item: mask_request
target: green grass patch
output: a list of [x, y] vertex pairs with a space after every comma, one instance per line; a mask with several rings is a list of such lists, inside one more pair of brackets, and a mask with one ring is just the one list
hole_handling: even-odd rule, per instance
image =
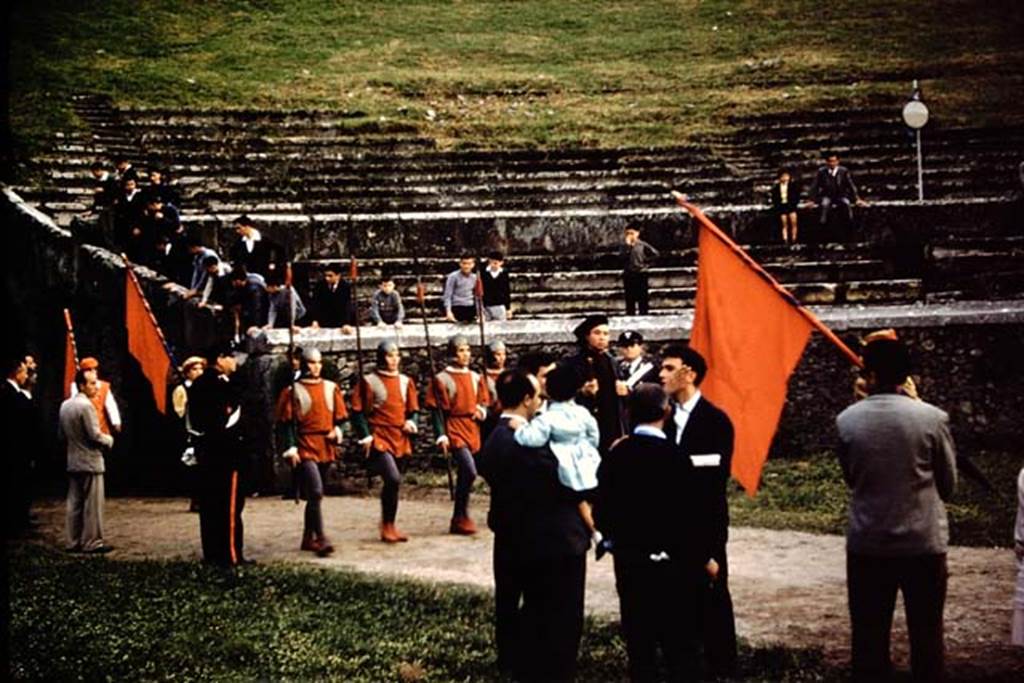
[[[775, 459], [767, 461], [762, 480], [762, 485], [755, 499], [748, 498], [737, 486], [730, 494], [731, 522], [735, 525], [839, 534], [845, 534], [848, 493], [836, 458], [833, 454], [825, 453], [815, 457], [803, 459]], [[1001, 451], [983, 451], [971, 455], [972, 459], [997, 490], [992, 494], [977, 483], [961, 474], [953, 499], [947, 504], [950, 526], [951, 544], [972, 546], [1011, 546], [1015, 511], [1015, 491], [1017, 476], [1024, 461], [1020, 454]]]
[[102, 92], [122, 105], [281, 108], [311, 107], [363, 113], [368, 121], [410, 123], [445, 146], [668, 145], [722, 125], [727, 114], [804, 109], [838, 103], [853, 107], [882, 98], [890, 103], [907, 94], [910, 78], [920, 77], [936, 118], [947, 121], [1020, 120], [1024, 77], [1024, 11], [1019, 4], [981, 0], [937, 0], [926, 9], [909, 0], [793, 0], [785, 4], [728, 0], [684, 0], [445, 2], [371, 0], [355, 3], [284, 0], [193, 2], [188, 0], [76, 2], [40, 0], [15, 3], [9, 18], [13, 126], [19, 140], [30, 147], [44, 143], [51, 132], [76, 125], [67, 98], [75, 92]]
[[[278, 565], [257, 566], [231, 575], [185, 562], [124, 562], [107, 559], [71, 557], [37, 545], [8, 545], [11, 624], [9, 674], [15, 680], [231, 680], [472, 681], [494, 680], [492, 611], [490, 595], [482, 591], [374, 578], [349, 572]], [[839, 671], [827, 668], [817, 651], [742, 647], [741, 672], [745, 681], [840, 681]], [[581, 647], [579, 681], [621, 681], [625, 674], [625, 651], [615, 623], [587, 620]]]

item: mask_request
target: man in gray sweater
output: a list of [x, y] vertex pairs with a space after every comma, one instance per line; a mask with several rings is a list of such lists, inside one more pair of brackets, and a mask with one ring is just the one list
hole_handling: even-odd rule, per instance
[[948, 520], [944, 503], [951, 496], [956, 484], [955, 452], [946, 412], [898, 391], [910, 372], [909, 352], [898, 340], [882, 339], [869, 343], [864, 350], [864, 373], [870, 395], [843, 411], [837, 418], [840, 464], [851, 493], [847, 547], [848, 598], [852, 629], [852, 667], [855, 680], [883, 680], [891, 673], [889, 642], [897, 589], [903, 592], [911, 650], [911, 667], [914, 680], [941, 681], [944, 666], [943, 615], [947, 581]]
[[108, 553], [113, 547], [106, 544], [103, 537], [104, 481], [105, 466], [103, 449], [111, 449], [114, 438], [101, 432], [96, 409], [91, 401], [99, 389], [95, 373], [79, 370], [74, 377], [79, 393], [62, 403], [59, 413], [59, 438], [67, 445], [67, 469], [69, 477], [67, 504], [67, 518], [68, 550], [72, 552]]

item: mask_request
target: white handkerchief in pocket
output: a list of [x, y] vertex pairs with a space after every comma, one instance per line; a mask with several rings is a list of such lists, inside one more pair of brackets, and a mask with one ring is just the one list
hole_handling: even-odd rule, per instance
[[694, 467], [716, 467], [720, 465], [721, 461], [721, 455], [717, 453], [711, 454], [694, 454], [690, 456], [691, 461]]

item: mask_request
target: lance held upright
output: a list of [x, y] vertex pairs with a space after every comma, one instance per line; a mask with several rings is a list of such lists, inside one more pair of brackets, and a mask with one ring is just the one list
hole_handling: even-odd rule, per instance
[[353, 427], [367, 453], [369, 469], [383, 478], [381, 497], [382, 515], [380, 533], [381, 540], [388, 543], [404, 542], [409, 539], [395, 527], [401, 479], [401, 465], [412, 452], [411, 435], [418, 432], [416, 420], [419, 407], [416, 387], [412, 378], [400, 372], [400, 351], [396, 341], [384, 340], [378, 346], [376, 352], [376, 366], [374, 372], [366, 374], [352, 392], [351, 397]]
[[279, 443], [284, 449], [282, 456], [297, 471], [300, 496], [306, 501], [301, 549], [313, 552], [321, 557], [329, 555], [335, 550], [324, 532], [321, 504], [324, 493], [323, 481], [330, 464], [336, 460], [336, 449], [342, 440], [341, 426], [347, 421], [348, 415], [342, 391], [336, 383], [321, 378], [322, 362], [320, 351], [314, 348], [303, 350], [301, 379], [283, 390], [278, 400], [276, 410], [279, 433]]

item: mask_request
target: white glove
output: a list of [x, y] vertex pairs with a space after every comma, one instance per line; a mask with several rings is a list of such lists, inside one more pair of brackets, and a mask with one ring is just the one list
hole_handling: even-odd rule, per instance
[[283, 459], [288, 459], [298, 457], [298, 450], [296, 446], [292, 446], [281, 454]]
[[450, 441], [447, 435], [442, 435], [436, 439], [435, 444], [439, 446], [445, 446], [449, 445]]
[[334, 426], [334, 439], [336, 444], [341, 444], [343, 440], [342, 430], [341, 430], [340, 426]]
[[486, 407], [478, 404], [477, 409], [477, 415], [479, 421], [483, 421], [487, 419], [488, 411]]
[[413, 420], [407, 420], [405, 423], [405, 428], [408, 433], [414, 434], [418, 433], [418, 428], [416, 424]]
[[191, 447], [186, 448], [181, 456], [181, 460], [184, 465], [190, 467], [197, 465], [197, 460], [194, 451], [194, 447], [190, 446]]
[[369, 435], [358, 440], [359, 445], [365, 447], [370, 445], [373, 441], [373, 436]]

